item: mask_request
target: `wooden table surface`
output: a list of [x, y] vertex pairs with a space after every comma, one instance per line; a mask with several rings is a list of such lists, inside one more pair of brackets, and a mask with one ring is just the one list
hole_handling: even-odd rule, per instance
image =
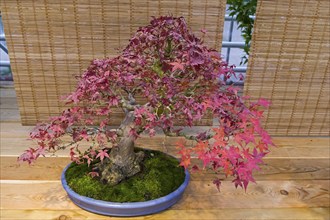
[[[61, 186], [60, 177], [63, 168], [70, 162], [66, 151], [55, 157], [40, 158], [32, 167], [25, 164], [17, 165], [16, 158], [27, 147], [33, 146], [32, 142], [27, 140], [27, 135], [31, 127], [22, 127], [17, 120], [12, 120], [12, 114], [6, 110], [10, 109], [12, 105], [8, 105], [1, 99], [1, 121], [0, 125], [1, 149], [1, 179], [1, 203], [0, 220], [10, 219], [14, 220], [25, 219], [37, 220], [58, 219], [64, 220], [73, 219], [153, 219], [157, 220], [174, 219], [195, 220], [213, 219], [329, 219], [330, 161], [329, 138], [295, 137], [275, 137], [274, 141], [277, 146], [267, 157], [261, 172], [254, 174], [258, 183], [249, 185], [247, 191], [236, 189], [230, 180], [222, 182], [221, 192], [218, 192], [212, 182], [214, 174], [208, 172], [194, 173], [182, 199], [175, 205], [166, 211], [153, 215], [130, 218], [119, 218], [102, 216], [84, 211], [72, 203]], [[176, 155], [174, 145], [176, 138], [167, 138], [160, 135], [153, 138], [143, 137], [139, 142], [139, 146], [166, 151], [171, 154]]]

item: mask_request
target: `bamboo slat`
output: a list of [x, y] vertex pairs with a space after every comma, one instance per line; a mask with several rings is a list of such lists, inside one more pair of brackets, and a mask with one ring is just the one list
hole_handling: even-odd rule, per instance
[[[158, 1], [144, 0], [85, 0], [35, 1], [31, 0], [23, 1], [6, 0], [2, 2], [1, 9], [8, 46], [20, 111], [22, 125], [30, 125], [46, 119], [52, 115], [57, 115], [63, 108], [63, 104], [59, 100], [61, 96], [73, 91], [76, 82], [74, 76], [79, 75], [89, 64], [92, 59], [97, 58], [111, 57], [117, 55], [120, 49], [124, 47], [137, 28], [148, 24], [151, 16], [169, 15], [184, 16], [194, 32], [200, 36], [200, 29], [207, 29], [208, 33], [204, 40], [212, 47], [220, 50], [222, 37], [222, 30], [226, 0], [209, 0], [205, 1], [193, 0], [162, 0]], [[118, 124], [121, 120], [121, 113], [117, 110], [112, 124]], [[210, 125], [213, 121], [209, 118], [200, 123]]]
[[250, 56], [246, 81], [244, 89], [244, 94], [254, 97], [265, 97], [273, 103], [265, 118], [265, 124], [268, 131], [275, 135], [298, 135], [329, 136], [329, 118], [330, 70], [329, 66], [330, 58], [330, 2], [326, 0], [311, 1], [307, 0], [274, 1], [260, 0], [258, 4]]

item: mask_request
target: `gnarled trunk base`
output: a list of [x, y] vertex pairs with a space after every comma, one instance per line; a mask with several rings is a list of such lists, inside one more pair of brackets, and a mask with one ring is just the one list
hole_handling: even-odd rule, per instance
[[112, 158], [111, 157], [106, 159], [102, 162], [98, 163], [95, 167], [98, 172], [99, 172], [100, 176], [100, 181], [104, 183], [104, 184], [108, 184], [112, 186], [117, 184], [123, 180], [132, 176], [136, 174], [141, 171], [141, 168], [140, 163], [143, 159], [145, 154], [141, 151], [137, 153], [134, 153], [134, 158], [126, 158], [129, 159], [124, 162], [120, 159]]
[[111, 185], [115, 185], [124, 179], [132, 176], [136, 174], [141, 171], [140, 163], [144, 157], [144, 153], [141, 151], [137, 153], [134, 152], [134, 137], [130, 134], [130, 130], [134, 128], [134, 115], [132, 111], [127, 113], [119, 129], [122, 131], [122, 137], [117, 146], [113, 147], [109, 155], [110, 157], [97, 164], [93, 169], [98, 172], [103, 183]]

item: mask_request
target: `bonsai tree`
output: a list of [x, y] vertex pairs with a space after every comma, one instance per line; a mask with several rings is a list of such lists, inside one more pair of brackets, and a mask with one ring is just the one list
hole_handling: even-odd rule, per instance
[[[195, 170], [203, 168], [210, 168], [216, 171], [223, 171], [226, 176], [232, 176], [235, 186], [247, 187], [250, 181], [255, 182], [252, 176], [253, 170], [258, 170], [263, 158], [269, 151], [269, 147], [272, 143], [269, 134], [261, 127], [262, 109], [270, 104], [265, 100], [250, 102], [247, 97], [240, 97], [236, 88], [226, 85], [226, 80], [235, 75], [233, 68], [223, 61], [217, 50], [209, 48], [193, 34], [182, 17], [166, 16], [152, 19], [150, 25], [139, 28], [118, 57], [94, 60], [80, 78], [76, 90], [67, 97], [66, 102], [72, 105], [59, 116], [51, 118], [48, 123], [38, 124], [29, 136], [37, 142], [38, 147], [27, 149], [18, 159], [30, 163], [47, 152], [53, 153], [59, 150], [70, 149], [71, 160], [75, 163], [86, 163], [93, 166], [93, 172], [88, 173], [105, 184], [114, 185], [125, 179], [138, 173], [141, 168], [140, 164], [144, 157], [143, 152], [134, 153], [135, 141], [144, 133], [154, 136], [158, 128], [166, 135], [172, 137], [183, 137], [177, 144], [181, 158], [181, 166]], [[209, 113], [219, 120], [219, 126], [190, 135], [184, 132], [183, 127], [191, 127]], [[126, 115], [118, 128], [111, 127], [113, 108], [120, 108]], [[192, 155], [197, 156], [203, 163], [202, 167], [190, 163]], [[184, 139], [195, 140], [196, 146], [186, 147]], [[78, 143], [86, 141], [90, 143], [90, 147], [81, 150]], [[144, 98], [144, 102], [139, 103], [135, 100], [137, 95]], [[217, 179], [213, 181], [219, 189], [221, 179]], [[183, 126], [175, 126], [175, 122], [179, 122]]]

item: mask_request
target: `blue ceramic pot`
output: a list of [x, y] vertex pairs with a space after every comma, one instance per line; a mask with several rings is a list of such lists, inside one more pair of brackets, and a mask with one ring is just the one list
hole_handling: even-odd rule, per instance
[[65, 173], [68, 168], [70, 164], [62, 171], [61, 180], [63, 186], [71, 200], [78, 206], [88, 211], [99, 214], [111, 216], [138, 216], [151, 214], [159, 212], [164, 210], [170, 207], [180, 200], [189, 182], [190, 176], [187, 170], [185, 172], [185, 179], [182, 185], [178, 189], [167, 195], [163, 197], [153, 200], [142, 202], [126, 202], [128, 203], [111, 202], [93, 199], [88, 197], [82, 196], [73, 191], [68, 185], [65, 177]]

